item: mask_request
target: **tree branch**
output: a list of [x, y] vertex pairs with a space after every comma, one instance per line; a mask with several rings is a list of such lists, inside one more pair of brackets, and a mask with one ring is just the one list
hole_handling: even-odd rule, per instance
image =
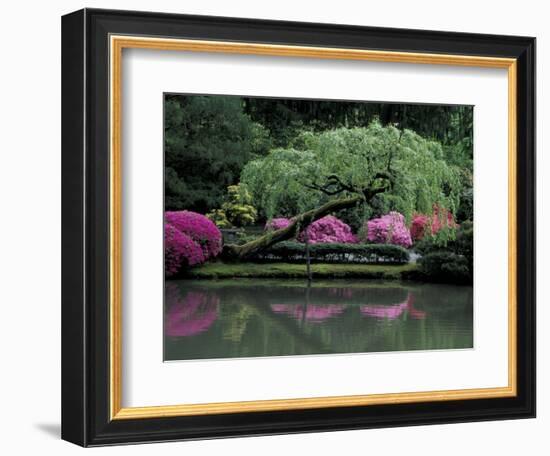
[[319, 207], [298, 215], [292, 219], [292, 221], [287, 227], [267, 233], [256, 239], [242, 245], [229, 244], [224, 246], [223, 256], [228, 259], [243, 259], [253, 254], [266, 249], [277, 243], [290, 239], [296, 236], [300, 227], [306, 227], [315, 221], [325, 216], [343, 209], [350, 208], [354, 206], [362, 201], [362, 197], [358, 196], [334, 200], [328, 202]]
[[319, 191], [327, 195], [332, 196], [339, 194], [345, 191], [352, 193], [362, 194], [362, 193], [350, 185], [343, 183], [337, 175], [333, 174], [327, 177], [327, 182], [323, 185], [318, 184], [314, 182], [310, 184], [306, 183], [301, 183], [304, 187]]

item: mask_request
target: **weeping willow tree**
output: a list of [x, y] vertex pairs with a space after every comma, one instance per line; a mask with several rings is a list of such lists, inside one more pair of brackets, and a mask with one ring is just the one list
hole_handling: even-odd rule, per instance
[[242, 258], [267, 248], [276, 243], [292, 238], [302, 229], [319, 218], [347, 209], [360, 209], [375, 206], [386, 211], [393, 210], [402, 212], [409, 221], [413, 212], [431, 213], [434, 205], [454, 212], [458, 206], [461, 187], [457, 169], [445, 163], [442, 147], [438, 142], [427, 140], [410, 130], [400, 130], [393, 126], [383, 126], [376, 121], [365, 128], [343, 128], [316, 133], [306, 132], [299, 136], [291, 149], [275, 149], [266, 156], [248, 163], [241, 172], [241, 183], [252, 194], [254, 203], [265, 217], [283, 216], [292, 217], [292, 222], [288, 227], [271, 232], [243, 245], [226, 245], [225, 250], [226, 256]]

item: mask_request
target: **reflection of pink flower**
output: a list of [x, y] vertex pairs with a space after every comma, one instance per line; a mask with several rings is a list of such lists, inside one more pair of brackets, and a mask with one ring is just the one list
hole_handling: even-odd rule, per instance
[[414, 294], [409, 293], [406, 301], [398, 304], [386, 306], [382, 305], [364, 305], [360, 306], [360, 311], [363, 316], [376, 318], [379, 319], [387, 319], [392, 320], [396, 319], [406, 311], [414, 319], [423, 319], [427, 316], [426, 312], [414, 308]]
[[272, 304], [271, 307], [272, 311], [276, 313], [284, 313], [291, 316], [299, 321], [303, 318], [311, 322], [320, 322], [324, 320], [340, 314], [344, 311], [345, 307], [344, 305], [333, 304], [324, 306], [308, 305], [306, 308], [304, 314], [304, 306], [300, 305]]
[[195, 335], [206, 331], [213, 323], [217, 319], [218, 311], [219, 297], [202, 292], [196, 292], [192, 291], [188, 292], [182, 297], [178, 294], [179, 290], [175, 287], [166, 289], [166, 304], [168, 308], [165, 320], [165, 331], [166, 335], [174, 337], [181, 337]]
[[428, 314], [424, 311], [420, 310], [414, 308], [414, 295], [410, 292], [408, 297], [407, 304], [407, 310], [412, 319], [425, 319], [427, 315]]
[[353, 298], [354, 290], [355, 289], [349, 288], [341, 288], [331, 287], [327, 289], [327, 292], [330, 297], [331, 296], [340, 298], [349, 299]]
[[407, 303], [401, 303], [401, 304], [385, 306], [383, 305], [364, 305], [360, 307], [361, 314], [368, 317], [373, 317], [379, 319], [388, 319], [393, 320], [399, 317], [407, 307]]

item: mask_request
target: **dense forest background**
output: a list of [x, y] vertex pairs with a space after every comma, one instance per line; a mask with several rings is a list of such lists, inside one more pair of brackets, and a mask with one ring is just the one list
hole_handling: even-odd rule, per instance
[[473, 106], [461, 106], [381, 103], [373, 102], [328, 101], [217, 96], [165, 95], [165, 210], [189, 209], [203, 214], [221, 206], [229, 186], [237, 183], [244, 165], [252, 159], [267, 155], [272, 148], [292, 148], [300, 134], [305, 131], [321, 131], [344, 127], [365, 127], [376, 119], [383, 125], [393, 124], [400, 129], [411, 129], [423, 137], [441, 142], [447, 163], [460, 169], [463, 188], [460, 206], [456, 215], [458, 221], [472, 219], [473, 179]]

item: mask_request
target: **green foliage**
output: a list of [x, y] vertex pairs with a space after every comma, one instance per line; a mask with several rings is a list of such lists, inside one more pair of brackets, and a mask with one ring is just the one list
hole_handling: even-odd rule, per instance
[[397, 104], [347, 101], [253, 98], [244, 98], [244, 109], [254, 121], [261, 123], [269, 130], [275, 146], [285, 148], [296, 147], [297, 139], [303, 130], [320, 131], [332, 129], [362, 127], [377, 119], [383, 125], [396, 125], [403, 129], [412, 129], [425, 138], [430, 138], [443, 144], [446, 157], [452, 165], [469, 166], [473, 157], [473, 108], [469, 106]]
[[474, 235], [473, 224], [471, 221], [467, 221], [462, 224], [460, 228], [457, 232], [456, 240], [454, 242], [454, 250], [457, 254], [462, 255], [467, 259], [469, 268], [473, 276], [473, 258], [474, 250], [473, 239]]
[[[315, 160], [320, 151], [311, 145], [322, 147], [322, 143], [328, 144], [335, 130], [368, 130], [373, 134], [372, 127], [363, 128], [377, 120], [387, 134], [377, 135], [365, 142], [375, 143], [378, 138], [382, 144], [382, 156], [393, 143], [389, 132], [399, 128], [404, 131], [402, 142], [411, 142], [406, 133], [410, 128], [421, 136], [439, 142], [433, 155], [471, 175], [469, 180], [460, 175], [464, 187], [456, 214], [458, 222], [472, 218], [472, 209], [473, 109], [469, 106], [440, 106], [289, 99], [255, 98], [223, 96], [167, 95], [165, 101], [165, 198], [166, 210], [187, 209], [203, 213], [222, 206], [225, 187], [237, 184], [243, 167], [250, 161], [263, 156], [275, 148], [286, 152], [282, 163], [273, 170], [273, 174], [285, 175], [288, 166], [299, 166], [308, 161], [308, 157], [294, 157], [292, 153], [299, 154], [311, 152]], [[275, 207], [276, 215], [289, 217], [296, 214], [298, 208], [309, 207], [329, 198], [324, 195], [314, 195], [292, 180], [293, 169], [278, 187], [288, 184], [289, 201], [282, 195], [277, 202], [272, 195], [266, 197], [265, 205], [254, 204], [260, 211], [261, 218]], [[374, 198], [369, 204], [344, 211], [338, 216], [357, 230], [365, 219], [380, 215], [392, 209], [408, 214], [400, 205], [411, 206], [410, 201], [393, 201], [388, 191], [387, 197]], [[403, 193], [410, 185], [401, 179], [401, 188], [391, 193]], [[442, 191], [446, 199], [455, 190], [444, 187]], [[420, 205], [425, 194], [414, 195]], [[335, 142], [347, 142], [346, 138], [333, 138]], [[315, 172], [315, 166], [311, 166], [303, 172]], [[328, 163], [322, 163], [325, 172]]]
[[257, 213], [256, 209], [251, 204], [252, 200], [250, 194], [246, 188], [240, 185], [235, 185], [227, 187], [227, 195], [221, 209], [215, 209], [208, 213], [207, 217], [213, 221], [220, 228], [228, 228], [233, 226], [240, 227], [251, 225], [256, 221]]
[[221, 229], [230, 228], [233, 226], [229, 221], [227, 217], [226, 212], [222, 209], [214, 209], [206, 214], [206, 217], [216, 224], [217, 227]]
[[[241, 278], [292, 279], [303, 279], [307, 277], [305, 264], [279, 263], [256, 263], [248, 262], [230, 263], [214, 262], [201, 265], [186, 272], [186, 278], [208, 279]], [[356, 278], [378, 280], [400, 280], [417, 270], [415, 264], [395, 265], [363, 264], [332, 264], [316, 263], [311, 265], [312, 272], [315, 279]]]
[[[386, 244], [349, 244], [327, 243], [309, 244], [309, 254], [312, 262], [335, 263], [386, 263], [403, 264], [409, 262], [409, 252], [405, 249], [399, 246]], [[297, 262], [304, 263], [306, 259], [306, 248], [305, 244], [296, 242], [283, 242], [276, 244], [266, 251], [257, 254], [251, 258], [251, 261], [274, 261]]]
[[448, 251], [473, 259], [473, 224], [470, 220], [461, 224], [459, 228], [444, 228], [435, 235], [429, 235], [418, 241], [414, 245], [414, 250], [419, 253], [425, 255], [435, 252]]
[[473, 220], [473, 187], [467, 187], [462, 191], [460, 199], [460, 204], [456, 216], [458, 222], [461, 222], [465, 220]]
[[456, 238], [457, 233], [457, 229], [452, 227], [443, 227], [435, 234], [428, 234], [418, 241], [414, 242], [413, 249], [419, 253], [425, 255], [434, 252], [445, 250], [450, 250], [454, 251], [453, 247], [453, 242]]
[[439, 282], [462, 283], [471, 283], [472, 279], [471, 271], [469, 267], [468, 260], [462, 255], [447, 251], [439, 251], [430, 253], [422, 257], [419, 262], [421, 273], [428, 277], [432, 281]]
[[471, 283], [473, 278], [473, 225], [471, 221], [466, 221], [457, 229], [454, 238], [445, 244], [438, 243], [434, 237], [426, 237], [415, 246], [415, 250], [420, 251], [424, 256], [419, 260], [420, 268], [420, 272], [426, 275], [431, 281], [435, 281], [455, 283]]
[[[413, 212], [431, 212], [434, 203], [455, 213], [459, 200], [461, 185], [457, 170], [445, 162], [443, 149], [439, 143], [425, 139], [410, 130], [400, 130], [393, 126], [384, 127], [377, 121], [364, 128], [343, 128], [316, 133], [310, 131], [302, 132], [295, 144], [301, 148], [275, 149], [266, 156], [252, 161], [245, 166], [241, 175], [241, 182], [251, 193], [262, 217], [289, 217], [318, 206], [330, 199], [345, 197], [382, 184], [383, 179], [376, 177], [382, 173], [391, 173], [393, 183], [390, 188], [370, 201], [366, 209], [362, 203], [350, 211], [358, 211], [350, 218], [358, 220], [366, 215], [379, 215], [393, 210], [403, 213], [409, 221]], [[312, 187], [322, 185], [335, 175], [348, 189], [336, 195], [328, 195]]]
[[223, 203], [222, 208], [225, 212], [229, 221], [235, 226], [240, 227], [251, 225], [256, 221], [257, 216], [257, 212], [252, 203], [252, 198], [248, 190], [244, 186], [238, 185], [228, 186], [228, 195], [226, 201]]
[[243, 111], [241, 98], [225, 96], [189, 96], [167, 95], [165, 101], [165, 210], [184, 209], [204, 213], [213, 208], [221, 206], [226, 186], [236, 183], [243, 166], [252, 158], [266, 153], [271, 146], [268, 133], [264, 127], [254, 122]]

